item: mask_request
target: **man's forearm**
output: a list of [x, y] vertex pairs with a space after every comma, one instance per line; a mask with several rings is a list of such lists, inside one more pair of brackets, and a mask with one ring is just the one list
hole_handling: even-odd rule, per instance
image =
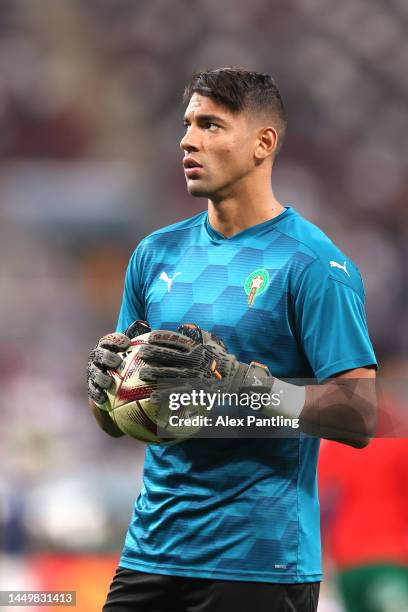
[[[286, 417], [299, 419], [300, 430], [311, 435], [344, 443], [359, 448], [366, 446], [375, 433], [376, 423], [376, 397], [375, 378], [358, 378], [336, 377], [325, 383], [320, 385], [297, 386], [275, 379], [272, 392], [279, 395], [281, 399], [279, 406], [273, 409], [274, 414], [281, 414]], [[269, 408], [264, 412], [272, 412]]]
[[91, 411], [102, 430], [109, 435], [113, 437], [120, 437], [124, 435], [124, 434], [115, 424], [107, 412], [99, 408], [97, 404], [93, 400], [89, 400], [89, 406]]
[[300, 427], [304, 432], [324, 438], [341, 442], [357, 448], [365, 447], [374, 435], [376, 428], [376, 393], [375, 378], [344, 378], [338, 377], [322, 385], [310, 386], [306, 387], [306, 394], [305, 403], [300, 415]]

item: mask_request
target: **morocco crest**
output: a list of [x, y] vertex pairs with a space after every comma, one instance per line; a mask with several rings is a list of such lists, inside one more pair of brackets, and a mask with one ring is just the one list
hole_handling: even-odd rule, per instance
[[248, 302], [249, 306], [252, 306], [256, 297], [257, 297], [263, 293], [267, 287], [269, 283], [269, 275], [266, 269], [257, 269], [249, 274], [245, 281], [244, 288], [246, 293], [248, 297]]

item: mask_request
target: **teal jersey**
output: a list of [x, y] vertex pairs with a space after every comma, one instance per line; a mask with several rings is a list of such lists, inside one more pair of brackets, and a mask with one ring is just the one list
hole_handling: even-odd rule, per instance
[[[241, 362], [257, 361], [266, 364], [273, 375], [279, 378], [316, 378], [319, 382], [339, 372], [376, 363], [366, 324], [363, 285], [358, 269], [317, 227], [304, 219], [290, 206], [278, 216], [227, 238], [211, 228], [206, 212], [154, 232], [142, 241], [133, 254], [127, 270], [123, 301], [117, 328], [121, 332], [136, 319], [146, 319], [154, 329], [176, 330], [181, 323], [193, 323], [220, 336]], [[216, 579], [292, 583], [321, 580], [320, 522], [316, 475], [319, 440], [302, 435], [293, 438], [243, 439], [191, 439], [172, 446], [147, 445], [142, 489], [136, 501], [120, 562], [120, 566], [144, 572]]]

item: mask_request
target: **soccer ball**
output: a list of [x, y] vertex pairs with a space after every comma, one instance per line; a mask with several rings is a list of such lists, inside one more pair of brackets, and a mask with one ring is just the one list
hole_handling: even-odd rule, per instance
[[109, 370], [114, 382], [107, 391], [109, 415], [120, 430], [131, 437], [146, 443], [167, 444], [178, 442], [195, 434], [198, 429], [193, 427], [171, 427], [169, 421], [170, 411], [164, 406], [159, 407], [150, 401], [150, 397], [156, 386], [140, 379], [139, 372], [145, 362], [138, 355], [141, 346], [148, 342], [150, 333], [146, 333], [133, 338], [128, 349], [120, 354], [122, 358], [122, 363], [117, 369]]

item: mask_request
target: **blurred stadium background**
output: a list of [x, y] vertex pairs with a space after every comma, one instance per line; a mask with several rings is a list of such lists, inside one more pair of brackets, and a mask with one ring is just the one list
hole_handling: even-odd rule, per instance
[[[195, 214], [205, 207], [205, 201], [187, 197], [178, 146], [182, 131], [181, 91], [193, 69], [236, 64], [274, 74], [289, 111], [289, 134], [274, 174], [276, 195], [323, 228], [357, 262], [365, 278], [369, 327], [379, 358], [396, 376], [406, 376], [408, 329], [406, 260], [408, 253], [408, 148], [407, 127], [408, 3], [404, 0], [198, 0], [191, 2], [180, 0], [0, 0], [0, 331], [1, 392], [0, 427], [0, 589], [64, 588], [78, 590], [77, 610], [99, 610], [115, 566], [135, 496], [140, 485], [144, 447], [129, 439], [113, 440], [101, 433], [86, 409], [85, 364], [90, 346], [115, 326], [127, 260], [137, 241], [153, 229]], [[340, 612], [344, 609], [335, 588], [333, 562], [326, 557], [327, 575], [318, 612]]]

